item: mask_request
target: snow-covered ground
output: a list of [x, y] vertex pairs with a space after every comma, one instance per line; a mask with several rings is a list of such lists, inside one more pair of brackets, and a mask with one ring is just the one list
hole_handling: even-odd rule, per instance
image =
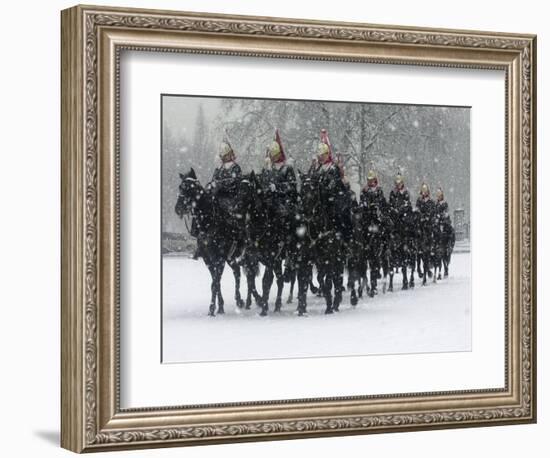
[[[436, 352], [471, 351], [471, 274], [470, 253], [457, 253], [453, 255], [449, 278], [421, 288], [419, 279], [414, 290], [401, 291], [401, 275], [395, 275], [395, 292], [377, 295], [373, 298], [363, 297], [355, 308], [349, 304], [349, 294], [344, 292], [344, 300], [339, 313], [324, 315], [324, 299], [308, 294], [308, 317], [295, 316], [297, 301], [286, 305], [289, 285], [285, 283], [282, 312], [264, 317], [258, 315], [259, 309], [253, 304], [251, 310], [237, 309], [234, 302], [234, 281], [231, 269], [226, 268], [222, 281], [222, 290], [225, 301], [225, 315], [207, 317], [210, 300], [210, 275], [202, 260], [195, 261], [185, 257], [163, 257], [163, 363], [309, 357]], [[244, 277], [241, 281], [241, 295], [246, 296], [246, 282]], [[274, 287], [269, 309], [273, 309]], [[261, 278], [257, 277], [257, 288], [261, 287]]]

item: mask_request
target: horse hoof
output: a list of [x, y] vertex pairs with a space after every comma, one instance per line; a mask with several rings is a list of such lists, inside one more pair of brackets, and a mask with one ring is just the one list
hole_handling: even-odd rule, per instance
[[403, 284], [402, 286], [402, 290], [408, 290], [409, 288], [410, 287], [406, 284]]
[[388, 292], [393, 292], [393, 286], [389, 286], [388, 288]]
[[225, 313], [224, 309], [218, 309], [217, 313], [218, 315], [222, 314], [226, 314]]
[[440, 280], [442, 279], [441, 274], [438, 274], [437, 279]]
[[353, 297], [350, 299], [350, 303], [352, 306], [356, 306], [358, 304], [358, 300], [357, 297]]
[[429, 270], [428, 273], [428, 277], [431, 278], [432, 278], [433, 275], [432, 271]]
[[287, 303], [287, 304], [291, 304], [293, 302], [292, 298], [288, 298]]
[[333, 312], [334, 311], [330, 308], [327, 308], [324, 313], [327, 314], [332, 314]]
[[236, 302], [237, 307], [239, 308], [243, 308], [244, 306], [244, 301], [241, 299], [237, 299]]
[[260, 316], [267, 316], [268, 314], [267, 310], [263, 309], [260, 314]]

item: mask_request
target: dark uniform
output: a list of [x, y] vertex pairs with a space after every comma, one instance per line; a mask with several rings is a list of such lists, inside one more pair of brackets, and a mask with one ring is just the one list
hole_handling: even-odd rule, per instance
[[412, 209], [412, 205], [410, 200], [410, 196], [408, 190], [404, 188], [400, 189], [394, 188], [390, 193], [389, 200], [389, 204], [392, 209], [400, 216], [406, 212]]
[[238, 191], [242, 176], [242, 172], [240, 166], [233, 161], [230, 166], [222, 165], [215, 170], [213, 177], [208, 186], [217, 202], [221, 220], [227, 223], [232, 231], [241, 231], [244, 222], [244, 218], [238, 218], [234, 211], [238, 196]]
[[286, 220], [293, 219], [296, 211], [297, 199], [297, 182], [294, 170], [291, 165], [285, 164], [278, 168], [274, 168], [265, 171], [268, 183], [268, 193], [271, 195], [275, 217]]
[[380, 187], [376, 186], [377, 187], [368, 187], [362, 190], [360, 199], [361, 199], [361, 206], [368, 210], [378, 210], [382, 212], [386, 210], [387, 203], [382, 190]]
[[325, 225], [327, 230], [334, 229], [340, 234], [345, 242], [349, 242], [352, 236], [352, 222], [351, 213], [352, 201], [350, 198], [350, 192], [347, 188], [342, 179], [339, 166], [333, 163], [319, 167], [316, 173], [318, 177], [321, 202], [325, 210]]

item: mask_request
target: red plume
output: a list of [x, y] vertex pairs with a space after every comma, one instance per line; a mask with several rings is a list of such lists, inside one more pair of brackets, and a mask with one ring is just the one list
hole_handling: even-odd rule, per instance
[[329, 155], [328, 162], [332, 162], [332, 149], [329, 137], [328, 136], [327, 130], [323, 128], [320, 135], [321, 142], [327, 145], [329, 150]]
[[282, 162], [283, 161], [287, 158], [286, 157], [281, 140], [278, 128], [277, 127], [275, 134], [275, 140], [277, 144], [278, 144], [280, 149], [281, 155], [278, 162]]

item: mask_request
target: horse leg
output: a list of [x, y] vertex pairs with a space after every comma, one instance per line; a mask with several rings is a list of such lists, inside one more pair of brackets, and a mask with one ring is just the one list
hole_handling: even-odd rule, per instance
[[413, 258], [411, 263], [410, 266], [411, 271], [409, 281], [409, 288], [413, 289], [415, 287], [414, 276], [416, 262], [414, 258]]
[[251, 269], [247, 269], [246, 271], [247, 287], [247, 296], [245, 305], [245, 309], [250, 309], [251, 307], [253, 293], [255, 292], [255, 272]]
[[215, 315], [216, 305], [217, 293], [218, 289], [217, 284], [215, 279], [216, 277], [216, 270], [213, 266], [208, 266], [211, 276], [211, 303], [210, 301], [209, 311], [208, 315], [214, 317]]
[[241, 297], [240, 292], [240, 287], [241, 271], [240, 266], [237, 262], [232, 262], [230, 265], [231, 269], [232, 269], [235, 281], [235, 301], [238, 308], [242, 308], [244, 307], [244, 303]]
[[354, 270], [350, 270], [348, 280], [348, 288], [350, 291], [350, 303], [352, 306], [356, 306], [358, 302], [358, 299], [355, 284], [358, 277], [358, 274], [356, 269], [352, 269]]
[[274, 272], [276, 277], [277, 289], [277, 294], [275, 304], [275, 312], [280, 312], [282, 305], [282, 300], [281, 298], [284, 285], [284, 279], [283, 274], [282, 267], [281, 263], [277, 262], [274, 267]]
[[225, 313], [224, 308], [224, 301], [221, 290], [221, 280], [224, 269], [225, 263], [221, 263], [221, 264], [218, 268], [216, 280], [217, 286], [218, 303], [218, 307], [217, 314], [223, 314]]
[[422, 284], [422, 286], [426, 286], [427, 282], [429, 266], [428, 265], [427, 255], [423, 254], [422, 257], [422, 263], [424, 271], [422, 278], [423, 279]]
[[402, 290], [406, 290], [409, 288], [407, 274], [407, 268], [406, 263], [403, 263], [402, 268], [402, 279], [403, 277], [402, 286]]
[[293, 302], [293, 297], [294, 289], [296, 281], [297, 275], [296, 276], [296, 271], [293, 270], [291, 274], [290, 286], [290, 290], [287, 302], [289, 304]]
[[262, 281], [262, 300], [261, 302], [262, 306], [262, 310], [261, 315], [263, 316], [267, 315], [268, 309], [268, 303], [270, 290], [273, 282], [274, 275], [272, 266], [266, 266], [265, 268], [264, 275]]
[[332, 304], [332, 280], [328, 274], [324, 276], [323, 286], [324, 290], [324, 296], [326, 301], [326, 305], [325, 314], [331, 314], [333, 313]]
[[377, 261], [373, 260], [373, 262], [370, 262], [370, 284], [369, 297], [374, 297], [377, 293], [378, 295], [377, 286], [377, 281], [380, 275], [380, 271], [379, 273], [380, 267]]
[[298, 289], [298, 306], [297, 310], [299, 316], [304, 316], [307, 312], [307, 292], [310, 285], [311, 278], [307, 268], [299, 266], [297, 271]]
[[318, 292], [317, 290], [317, 294], [319, 297], [323, 297], [324, 295], [324, 279], [323, 277], [324, 275], [321, 269], [319, 269], [317, 273], [317, 281], [319, 285]]
[[389, 292], [393, 292], [393, 287], [394, 271], [393, 266], [389, 271], [389, 281], [388, 290]]
[[334, 298], [333, 307], [334, 311], [339, 311], [339, 306], [342, 301], [342, 294], [344, 290], [343, 279], [343, 274], [344, 266], [345, 265], [341, 264], [334, 273], [334, 281], [333, 279], [335, 295]]

